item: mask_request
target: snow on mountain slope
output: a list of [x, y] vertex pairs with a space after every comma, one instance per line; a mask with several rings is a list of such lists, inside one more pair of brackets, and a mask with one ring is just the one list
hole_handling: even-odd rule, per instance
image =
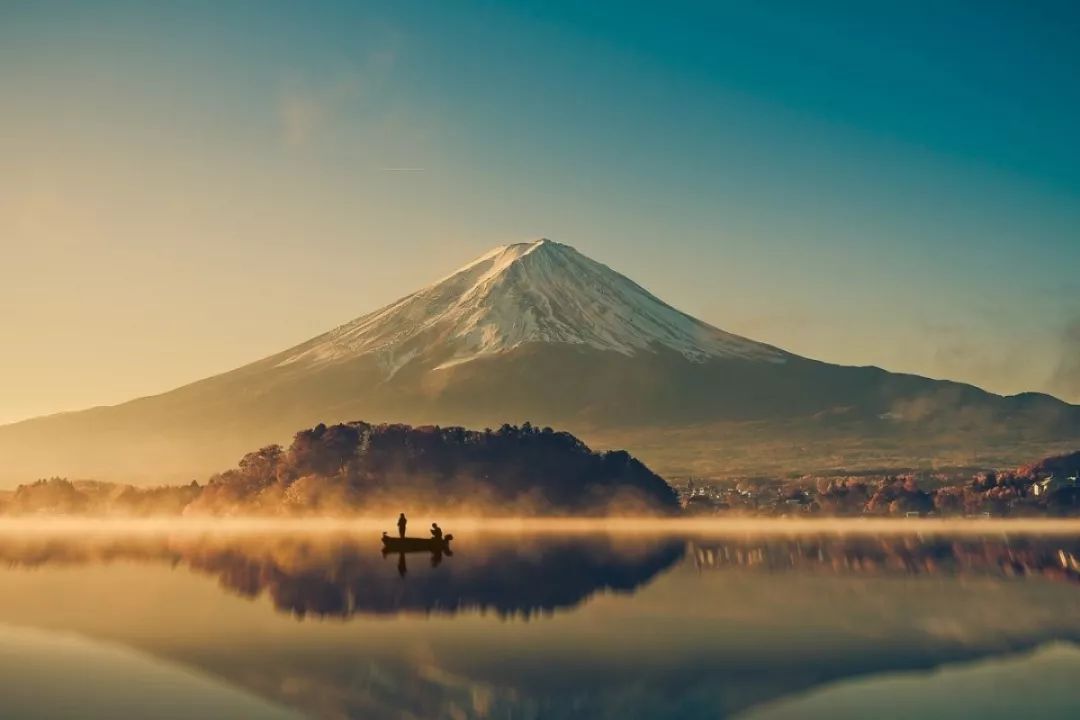
[[690, 361], [701, 362], [714, 357], [784, 362], [786, 355], [778, 349], [721, 331], [669, 306], [626, 277], [558, 242], [545, 239], [498, 247], [441, 280], [386, 307], [341, 326], [284, 354], [281, 364], [334, 362], [373, 353], [389, 376], [411, 361], [426, 357], [435, 370], [504, 352], [530, 342], [576, 344], [631, 355], [664, 346], [681, 354]]

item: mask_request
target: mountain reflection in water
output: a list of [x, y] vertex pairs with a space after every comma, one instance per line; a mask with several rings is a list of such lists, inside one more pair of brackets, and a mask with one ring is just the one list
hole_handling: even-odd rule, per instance
[[[867, 680], [877, 694], [893, 685], [873, 682], [899, 672], [917, 681], [923, 671], [1080, 640], [1077, 575], [1080, 540], [1073, 536], [986, 536], [835, 534], [794, 535], [712, 534], [464, 532], [437, 565], [428, 554], [409, 554], [406, 575], [399, 575], [397, 554], [383, 557], [377, 533], [164, 531], [142, 532], [4, 532], [0, 525], [0, 623], [66, 633], [135, 649], [313, 717], [340, 718], [724, 718], [843, 682]], [[1046, 686], [1060, 708], [1080, 701], [1080, 690], [1058, 683]], [[964, 706], [933, 696], [940, 709], [923, 717], [954, 717]], [[1033, 698], [1033, 717], [1048, 707], [1049, 698]], [[1001, 693], [1023, 693], [1022, 687], [1000, 686]]]

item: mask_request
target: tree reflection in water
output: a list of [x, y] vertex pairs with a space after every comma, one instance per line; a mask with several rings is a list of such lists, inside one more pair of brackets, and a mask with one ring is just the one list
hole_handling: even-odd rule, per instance
[[1080, 539], [1037, 537], [810, 536], [733, 538], [580, 534], [566, 536], [514, 534], [479, 535], [457, 543], [457, 553], [415, 554], [411, 562], [401, 553], [382, 554], [375, 538], [328, 534], [212, 535], [127, 535], [0, 537], [0, 561], [16, 567], [55, 564], [91, 564], [120, 560], [170, 563], [217, 577], [222, 587], [245, 597], [268, 596], [276, 609], [299, 616], [391, 615], [401, 613], [452, 614], [464, 611], [493, 612], [501, 616], [532, 616], [578, 605], [597, 592], [633, 592], [679, 561], [689, 547], [690, 560], [699, 570], [740, 568], [755, 571], [895, 575], [991, 575], [1003, 577], [1037, 576], [1072, 582], [1080, 581]]
[[[69, 602], [51, 597], [66, 579], [18, 583], [27, 599], [11, 605], [10, 615], [25, 624], [40, 600], [46, 622], [92, 636], [97, 632], [182, 662], [260, 695], [323, 717], [725, 718], [754, 705], [861, 676], [919, 670], [1080, 638], [1080, 623], [1075, 612], [1080, 539], [1075, 536], [819, 535], [470, 534], [455, 541], [455, 553], [434, 564], [424, 552], [406, 558], [407, 574], [399, 575], [400, 554], [382, 555], [378, 537], [347, 534], [200, 534], [190, 531], [150, 535], [0, 533], [0, 562], [14, 574], [31, 567], [141, 562], [147, 566], [97, 572], [92, 596]], [[356, 618], [352, 623], [296, 623], [283, 614], [268, 633], [265, 615], [206, 592], [204, 578], [216, 578], [224, 593], [267, 599], [282, 613], [298, 617]], [[126, 593], [145, 576], [132, 617], [99, 618], [111, 595]], [[501, 617], [530, 617], [573, 608], [541, 623], [501, 622], [471, 616], [431, 623], [426, 616], [481, 612]], [[166, 587], [199, 599], [192, 607], [157, 607]], [[150, 564], [188, 568], [196, 575], [144, 572]], [[638, 592], [633, 600], [590, 597], [609, 592]], [[963, 706], [944, 705], [940, 717], [962, 714]], [[361, 616], [395, 616], [394, 622], [363, 622]], [[167, 634], [145, 631], [171, 622]]]
[[771, 572], [797, 571], [842, 574], [909, 575], [987, 575], [1006, 577], [1040, 576], [1051, 579], [1080, 582], [1080, 539], [1073, 537], [1019, 536], [961, 537], [909, 535], [874, 536], [870, 535], [824, 535], [792, 537], [761, 537], [734, 539], [700, 538], [691, 542], [690, 554], [698, 569], [745, 568]]
[[61, 537], [32, 540], [0, 538], [0, 560], [12, 565], [79, 564], [125, 560], [165, 562], [215, 576], [224, 588], [247, 597], [268, 594], [277, 610], [298, 615], [349, 617], [355, 614], [393, 614], [405, 612], [448, 614], [471, 610], [524, 617], [575, 606], [599, 591], [632, 592], [683, 557], [686, 541], [670, 537], [632, 538], [586, 534], [565, 537], [516, 535], [477, 536], [470, 542], [456, 541], [457, 553], [414, 554], [411, 563], [400, 553], [382, 554], [376, 539], [342, 535], [206, 535], [194, 536]]

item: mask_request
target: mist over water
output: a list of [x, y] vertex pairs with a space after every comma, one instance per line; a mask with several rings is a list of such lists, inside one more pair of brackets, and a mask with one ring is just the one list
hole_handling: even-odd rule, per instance
[[[917, 693], [924, 672], [1002, 658], [1015, 676], [1045, 677], [1040, 646], [1080, 641], [1080, 534], [1071, 523], [880, 521], [740, 521], [596, 519], [437, 518], [454, 537], [448, 553], [383, 554], [379, 535], [394, 519], [321, 520], [115, 520], [55, 519], [0, 522], [0, 623], [127, 648], [264, 702], [266, 707], [319, 718], [416, 716], [433, 718], [728, 717], [748, 712], [791, 717], [786, 701], [864, 681], [877, 702], [888, 702], [891, 685], [874, 679], [901, 675], [903, 693]], [[952, 716], [968, 700], [927, 689], [930, 716]], [[1046, 708], [1075, 707], [1080, 698], [1071, 685], [1048, 683]], [[432, 520], [417, 516], [410, 521], [422, 529]]]
[[[765, 535], [796, 536], [814, 533], [845, 535], [916, 535], [940, 533], [950, 535], [1011, 535], [1064, 536], [1080, 534], [1080, 519], [1072, 518], [982, 518], [974, 519], [924, 518], [660, 518], [648, 516], [557, 517], [511, 516], [417, 515], [409, 520], [411, 528], [425, 528], [433, 521], [438, 521], [446, 530], [543, 536], [549, 534], [594, 535], [599, 534], [686, 537], [692, 535]], [[133, 518], [68, 516], [0, 517], [0, 538], [15, 534], [63, 535], [67, 533], [96, 535], [185, 534], [224, 536], [259, 534], [342, 535], [362, 538], [393, 530], [396, 513], [380, 516], [362, 516], [299, 518], [250, 517], [238, 516], [219, 518], [166, 516]]]

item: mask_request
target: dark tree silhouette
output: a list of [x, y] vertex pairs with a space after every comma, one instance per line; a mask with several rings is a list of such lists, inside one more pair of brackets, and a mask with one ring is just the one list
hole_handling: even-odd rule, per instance
[[525, 424], [520, 427], [505, 424], [495, 433], [471, 431], [460, 427], [381, 425], [354, 422], [299, 431], [287, 451], [274, 445], [246, 455], [235, 469], [216, 475], [189, 508], [189, 512], [237, 512], [245, 510], [282, 508], [291, 512], [318, 512], [396, 507], [407, 501], [411, 508], [464, 509], [531, 514], [583, 513], [619, 510], [669, 513], [678, 510], [677, 496], [667, 483], [623, 450], [596, 454], [573, 435]]

